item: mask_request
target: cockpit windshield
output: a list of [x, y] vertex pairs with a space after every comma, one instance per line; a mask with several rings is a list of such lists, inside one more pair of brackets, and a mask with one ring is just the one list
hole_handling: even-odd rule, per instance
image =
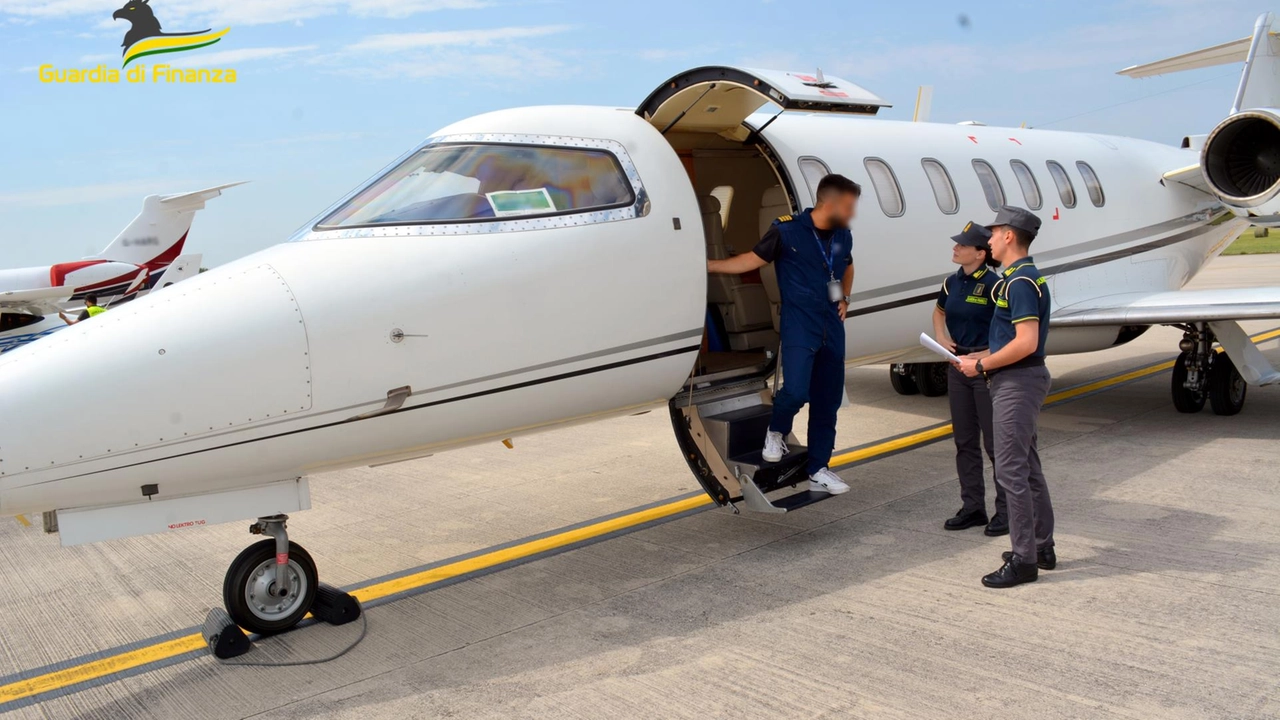
[[386, 225], [463, 222], [545, 216], [631, 205], [636, 198], [618, 159], [607, 150], [512, 144], [431, 144], [417, 152], [319, 222], [317, 229]]

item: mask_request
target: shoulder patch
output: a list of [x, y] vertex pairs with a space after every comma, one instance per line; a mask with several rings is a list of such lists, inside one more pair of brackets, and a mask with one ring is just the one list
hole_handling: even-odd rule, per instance
[[781, 215], [774, 221], [780, 223], [784, 223], [789, 222], [793, 220], [793, 216], [789, 214], [785, 215]]

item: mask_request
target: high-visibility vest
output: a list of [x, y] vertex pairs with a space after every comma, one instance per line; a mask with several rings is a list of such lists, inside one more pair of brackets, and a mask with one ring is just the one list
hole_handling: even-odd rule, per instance
[[91, 306], [88, 306], [86, 311], [89, 317], [92, 317], [105, 312], [105, 308], [95, 305]]

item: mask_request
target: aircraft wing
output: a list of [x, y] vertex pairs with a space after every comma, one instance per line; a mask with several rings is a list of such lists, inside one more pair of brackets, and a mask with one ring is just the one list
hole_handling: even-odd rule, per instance
[[1051, 318], [1051, 327], [1118, 325], [1144, 325], [1195, 322], [1214, 322], [1280, 318], [1280, 287], [1253, 287], [1174, 291], [1155, 293], [1131, 293], [1106, 296], [1053, 311]]
[[74, 290], [74, 288], [56, 287], [49, 288], [9, 291], [0, 292], [0, 311], [22, 312], [32, 314], [44, 315], [55, 314], [60, 311], [60, 303], [69, 299]]

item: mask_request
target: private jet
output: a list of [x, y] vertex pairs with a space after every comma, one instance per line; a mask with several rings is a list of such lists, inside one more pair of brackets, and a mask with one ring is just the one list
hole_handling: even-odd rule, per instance
[[68, 327], [58, 314], [66, 310], [87, 297], [94, 296], [102, 306], [113, 307], [145, 295], [152, 290], [173, 284], [200, 272], [201, 254], [182, 254], [195, 213], [209, 200], [220, 195], [223, 190], [242, 183], [233, 183], [195, 192], [147, 196], [139, 213], [98, 256], [45, 266], [0, 270], [0, 354]]
[[[1280, 379], [1239, 326], [1241, 320], [1280, 317], [1280, 287], [1187, 292], [1180, 289], [1248, 225], [1280, 226], [1280, 54], [1267, 14], [1247, 41], [1126, 71], [1134, 77], [1218, 62], [1247, 62], [1235, 106], [1212, 132], [1174, 147], [1119, 137], [1028, 129], [877, 120], [886, 101], [854, 83], [828, 75], [726, 67], [693, 68], [662, 83], [636, 107], [531, 107], [487, 113], [444, 127], [306, 224], [291, 239], [0, 357], [0, 512], [49, 513], [66, 545], [257, 518], [250, 531], [265, 536], [234, 559], [224, 579], [223, 598], [231, 617], [246, 629], [269, 634], [295, 625], [311, 607], [319, 580], [314, 561], [287, 533], [287, 514], [310, 507], [308, 477], [327, 471], [413, 459], [451, 449], [663, 406], [670, 414], [676, 440], [697, 480], [716, 503], [774, 514], [828, 498], [822, 493], [768, 494], [793, 485], [806, 451], [794, 439], [781, 463], [765, 463], [759, 455], [778, 374], [778, 290], [768, 267], [758, 279], [706, 275], [706, 259], [749, 250], [772, 219], [811, 206], [818, 179], [833, 171], [852, 177], [868, 188], [855, 230], [857, 278], [848, 323], [848, 364], [910, 363], [932, 358], [919, 345], [941, 279], [951, 271], [947, 240], [968, 218], [983, 218], [1005, 203], [1026, 206], [1045, 220], [1034, 254], [1053, 287], [1052, 353], [1095, 351], [1125, 343], [1155, 324], [1184, 329], [1171, 390], [1178, 411], [1239, 412], [1247, 386]], [[80, 372], [84, 356], [94, 357], [96, 373]]]

